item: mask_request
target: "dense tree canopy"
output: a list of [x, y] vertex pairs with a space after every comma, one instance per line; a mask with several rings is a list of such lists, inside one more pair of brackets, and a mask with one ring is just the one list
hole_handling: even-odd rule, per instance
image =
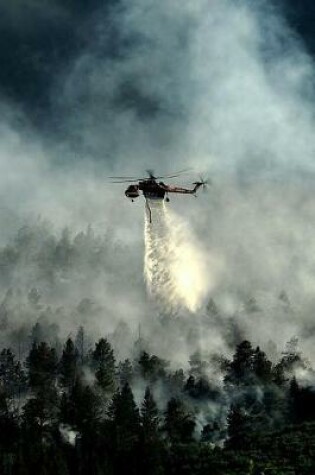
[[[223, 354], [213, 358], [195, 351], [185, 368], [170, 369], [167, 361], [140, 348], [132, 357], [118, 362], [109, 337], [102, 337], [92, 347], [88, 342], [83, 327], [79, 328], [75, 342], [69, 336], [62, 345], [58, 341], [55, 347], [40, 339], [48, 329], [37, 323], [26, 337], [28, 343], [23, 343], [21, 334], [18, 342], [30, 346], [24, 357], [17, 357], [11, 348], [3, 348], [0, 352], [0, 470], [4, 475], [21, 474], [98, 474], [143, 473], [153, 475], [213, 473], [217, 475], [235, 474], [250, 475], [261, 473], [295, 473], [310, 475], [314, 473], [315, 433], [315, 390], [298, 378], [302, 371], [312, 379], [313, 371], [299, 350], [297, 338], [290, 339], [277, 362], [271, 363], [266, 353], [246, 340], [239, 342], [230, 361]], [[39, 305], [38, 295], [32, 292], [32, 305]], [[221, 376], [215, 380], [213, 374]], [[287, 471], [281, 471], [284, 465]]]

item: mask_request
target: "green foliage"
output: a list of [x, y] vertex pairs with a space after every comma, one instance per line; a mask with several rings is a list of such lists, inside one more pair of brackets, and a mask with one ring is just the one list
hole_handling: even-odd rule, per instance
[[195, 429], [195, 423], [194, 419], [192, 415], [186, 408], [184, 404], [181, 400], [175, 398], [171, 398], [167, 405], [167, 410], [166, 408], [165, 415], [164, 430], [172, 443], [177, 442], [187, 443], [192, 441], [194, 429]]
[[95, 349], [92, 354], [92, 366], [95, 370], [95, 374], [97, 383], [101, 389], [108, 393], [113, 393], [115, 389], [116, 384], [115, 379], [115, 362], [114, 353], [112, 348], [107, 339], [101, 338], [95, 345]]
[[68, 424], [82, 433], [86, 428], [95, 426], [96, 428], [101, 415], [100, 400], [98, 395], [94, 393], [91, 387], [83, 384], [79, 377], [77, 378], [74, 385], [70, 390], [69, 394], [63, 392], [60, 408], [60, 416], [61, 422]]
[[10, 349], [3, 349], [0, 354], [0, 381], [1, 387], [5, 394], [13, 400], [15, 397], [19, 397], [26, 388], [26, 376], [24, 372], [20, 362], [15, 362], [15, 356]]
[[140, 375], [146, 380], [152, 382], [156, 382], [157, 380], [165, 378], [166, 374], [166, 369], [170, 363], [154, 355], [149, 355], [145, 350], [141, 354], [138, 362], [139, 366]]
[[126, 383], [123, 387], [121, 391], [117, 391], [114, 395], [109, 411], [109, 417], [113, 424], [114, 439], [117, 447], [120, 450], [126, 450], [126, 449], [136, 445], [139, 440], [140, 432], [140, 418], [139, 411], [135, 403], [132, 391], [128, 383]]
[[217, 443], [224, 439], [224, 431], [223, 429], [217, 421], [212, 422], [214, 423], [209, 423], [203, 426], [203, 428], [201, 434], [201, 441], [204, 442]]
[[232, 405], [227, 417], [228, 427], [228, 434], [227, 447], [237, 450], [246, 448], [247, 444], [249, 443], [250, 437], [250, 432], [251, 420], [242, 407], [236, 405]]
[[201, 377], [197, 379], [191, 375], [187, 380], [185, 385], [184, 390], [191, 398], [199, 400], [209, 400], [215, 401], [219, 399], [220, 395], [220, 391], [210, 383], [206, 377]]
[[78, 367], [78, 352], [74, 345], [73, 341], [69, 338], [66, 342], [59, 365], [60, 382], [62, 386], [69, 389], [74, 385], [76, 379]]
[[159, 424], [160, 420], [157, 406], [149, 387], [146, 388], [144, 399], [141, 408], [141, 419], [144, 436], [144, 439], [147, 441], [157, 438], [158, 434]]
[[112, 449], [116, 455], [113, 462], [114, 463], [115, 473], [125, 473], [127, 472], [135, 474], [139, 473], [140, 459], [140, 445], [141, 435], [140, 416], [139, 411], [135, 403], [132, 391], [128, 383], [126, 383], [121, 390], [115, 393], [108, 413], [110, 421], [110, 437]]
[[165, 456], [165, 449], [160, 432], [160, 417], [158, 409], [152, 393], [148, 386], [145, 391], [144, 399], [141, 408], [141, 424], [142, 428], [141, 433], [141, 447], [142, 461], [141, 468], [143, 473], [154, 475], [160, 475], [164, 473], [163, 463], [161, 459]]
[[58, 363], [55, 349], [50, 347], [44, 342], [37, 344], [33, 344], [26, 361], [26, 365], [28, 369], [29, 383], [31, 389], [35, 391], [45, 390], [45, 389], [50, 387], [54, 384], [56, 380]]
[[[121, 473], [155, 475], [199, 474], [226, 475], [288, 474], [313, 475], [315, 454], [315, 392], [311, 382], [309, 387], [298, 378], [302, 372], [311, 378], [314, 374], [298, 348], [298, 341], [295, 337], [288, 342], [279, 360], [272, 364], [264, 352], [247, 340], [241, 341], [242, 334], [233, 319], [225, 321], [224, 335], [229, 342], [240, 341], [230, 362], [224, 355], [194, 352], [188, 363], [183, 361], [183, 368], [169, 368], [168, 362], [150, 352], [149, 344], [140, 337], [128, 359], [116, 363], [112, 341], [119, 350], [119, 354], [129, 354], [125, 345], [127, 327], [121, 323], [111, 335], [111, 341], [101, 338], [92, 352], [89, 337], [80, 326], [75, 339], [60, 342], [55, 321], [65, 315], [64, 310], [46, 307], [44, 303], [45, 292], [67, 295], [69, 279], [76, 279], [83, 287], [93, 275], [101, 275], [109, 254], [113, 254], [111, 265], [119, 264], [131, 280], [125, 265], [123, 251], [112, 253], [113, 247], [109, 238], [97, 238], [90, 229], [73, 236], [66, 230], [58, 237], [42, 222], [36, 226], [22, 228], [8, 246], [0, 251], [1, 280], [8, 290], [0, 299], [0, 327], [3, 343], [7, 334], [17, 355], [9, 348], [0, 348], [0, 473], [6, 475], [54, 474], [69, 475], [80, 474], [113, 475]], [[87, 291], [73, 307], [80, 323], [94, 314], [96, 306]], [[206, 325], [221, 324], [219, 309], [212, 299], [203, 318]], [[246, 311], [254, 317], [258, 309], [257, 302], [251, 298], [245, 304]], [[32, 328], [26, 323], [20, 328], [9, 327], [23, 314], [23, 322], [35, 322]], [[142, 395], [145, 384], [146, 389], [139, 413], [133, 394]], [[284, 310], [289, 312], [290, 302], [283, 293], [279, 298]], [[25, 288], [22, 292], [11, 285], [17, 275]], [[191, 332], [190, 344], [196, 341], [196, 332]], [[105, 271], [112, 272], [108, 264]], [[273, 351], [274, 361], [278, 352]], [[208, 375], [215, 375], [214, 381]]]
[[[302, 386], [294, 375], [297, 369], [309, 369], [298, 349], [296, 340], [289, 342], [279, 361], [273, 366], [264, 352], [244, 340], [238, 345], [232, 360], [214, 367], [225, 377], [222, 387], [216, 386], [206, 375], [212, 360], [204, 360], [197, 351], [191, 358], [189, 370], [185, 372], [181, 369], [169, 371], [167, 361], [143, 351], [136, 361], [124, 360], [116, 365], [114, 352], [108, 340], [101, 338], [89, 354], [89, 358], [85, 357], [83, 329], [81, 333], [82, 352], [80, 357], [80, 343], [68, 338], [64, 345], [58, 362], [56, 349], [43, 342], [36, 342], [36, 335], [42, 333], [42, 325], [34, 326], [34, 341], [25, 362], [26, 372], [9, 347], [0, 351], [0, 472], [5, 475], [56, 474], [67, 475], [88, 473], [118, 475], [122, 473], [154, 475], [202, 475], [207, 472], [216, 475], [255, 475], [259, 473], [313, 475], [315, 448], [315, 392], [312, 387]], [[145, 379], [148, 383], [139, 412], [133, 396], [133, 389], [139, 390]], [[158, 407], [153, 394], [168, 398], [164, 414]], [[91, 377], [91, 368], [94, 372], [96, 384], [89, 385], [86, 379]], [[117, 379], [120, 389], [114, 392]], [[7, 302], [13, 297], [8, 294]]]
[[131, 384], [133, 379], [134, 374], [134, 370], [131, 362], [128, 358], [122, 362], [119, 362], [118, 367], [118, 371], [120, 387], [123, 387], [126, 383]]
[[28, 400], [24, 406], [23, 411], [23, 424], [30, 432], [39, 435], [43, 431], [47, 430], [47, 428], [57, 424], [59, 416], [59, 398], [56, 389], [51, 387], [46, 387], [39, 390], [36, 395]]
[[260, 383], [267, 384], [271, 382], [272, 380], [272, 365], [271, 361], [268, 360], [266, 355], [265, 353], [261, 351], [259, 347], [258, 346], [254, 352], [253, 359], [253, 371]]
[[253, 382], [254, 373], [253, 372], [253, 362], [255, 353], [249, 341], [245, 340], [238, 345], [232, 361], [229, 366], [228, 371], [225, 377], [225, 382], [236, 386], [251, 385]]

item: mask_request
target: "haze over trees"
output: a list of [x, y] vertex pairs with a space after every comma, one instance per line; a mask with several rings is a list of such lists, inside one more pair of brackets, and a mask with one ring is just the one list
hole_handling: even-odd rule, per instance
[[[115, 243], [109, 238], [98, 238], [89, 227], [84, 233], [72, 234], [66, 230], [57, 237], [46, 223], [39, 222], [36, 226], [21, 229], [8, 245], [0, 249], [1, 277], [0, 332], [0, 472], [5, 475], [20, 474], [100, 474], [141, 473], [159, 475], [212, 473], [220, 475], [271, 473], [313, 474], [315, 446], [315, 392], [313, 388], [314, 374], [311, 364], [300, 350], [298, 337], [292, 337], [280, 353], [270, 341], [261, 348], [244, 337], [244, 331], [235, 320], [225, 320], [222, 333], [231, 351], [200, 347], [195, 325], [163, 315], [160, 321], [159, 331], [167, 330], [174, 340], [180, 322], [180, 336], [185, 339], [191, 351], [189, 356], [179, 362], [168, 360], [163, 353], [153, 350], [155, 339], [147, 340], [138, 328], [138, 336], [131, 332], [127, 324], [118, 320], [115, 326], [107, 319], [109, 329], [95, 338], [81, 323], [104, 315], [104, 308], [89, 296], [89, 279], [93, 285], [102, 277], [102, 267], [111, 275], [111, 266], [124, 264], [110, 259]], [[221, 321], [221, 308], [211, 298], [202, 317], [203, 331], [213, 331]], [[243, 305], [250, 316], [260, 311], [254, 298], [249, 296]], [[289, 298], [283, 291], [278, 300], [288, 313], [292, 310]], [[62, 332], [63, 319], [73, 326], [69, 333]], [[72, 291], [76, 286], [80, 289], [79, 294]]]
[[197, 353], [191, 356], [190, 370], [170, 369], [167, 361], [142, 349], [131, 360], [117, 362], [110, 341], [103, 336], [80, 357], [80, 337], [75, 341], [70, 337], [57, 349], [44, 341], [28, 342], [29, 348], [24, 359], [18, 359], [9, 347], [0, 352], [0, 469], [2, 474], [61, 474], [96, 473], [196, 474], [209, 473], [221, 474], [286, 473], [312, 474], [314, 469], [315, 437], [315, 392], [312, 386], [298, 382], [297, 376], [302, 369], [311, 378], [314, 372], [298, 349], [298, 341], [294, 338], [288, 343], [279, 360], [272, 363], [261, 349], [244, 340], [236, 346], [232, 359], [221, 358], [221, 382], [203, 369], [212, 362]]

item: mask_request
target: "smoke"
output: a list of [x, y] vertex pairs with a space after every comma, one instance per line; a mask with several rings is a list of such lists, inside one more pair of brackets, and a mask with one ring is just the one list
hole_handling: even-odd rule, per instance
[[59, 430], [62, 437], [65, 442], [73, 446], [75, 446], [76, 441], [76, 437], [77, 437], [79, 433], [71, 429], [71, 427], [64, 424], [63, 424], [59, 426]]
[[145, 263], [144, 267], [146, 280], [149, 292], [156, 301], [161, 313], [165, 312], [170, 315], [177, 315], [183, 308], [194, 314], [201, 307], [215, 285], [215, 277], [211, 271], [210, 257], [203, 249], [202, 245], [198, 240], [185, 221], [166, 207], [165, 202], [160, 200], [156, 201], [148, 200], [148, 208], [145, 214]]

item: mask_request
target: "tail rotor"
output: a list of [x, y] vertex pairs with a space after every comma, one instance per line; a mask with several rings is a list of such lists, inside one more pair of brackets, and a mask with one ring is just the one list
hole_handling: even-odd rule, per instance
[[200, 180], [195, 182], [192, 184], [196, 185], [197, 189], [200, 188], [202, 189], [203, 193], [207, 192], [208, 189], [211, 184], [211, 180], [202, 176], [200, 176], [199, 179]]

